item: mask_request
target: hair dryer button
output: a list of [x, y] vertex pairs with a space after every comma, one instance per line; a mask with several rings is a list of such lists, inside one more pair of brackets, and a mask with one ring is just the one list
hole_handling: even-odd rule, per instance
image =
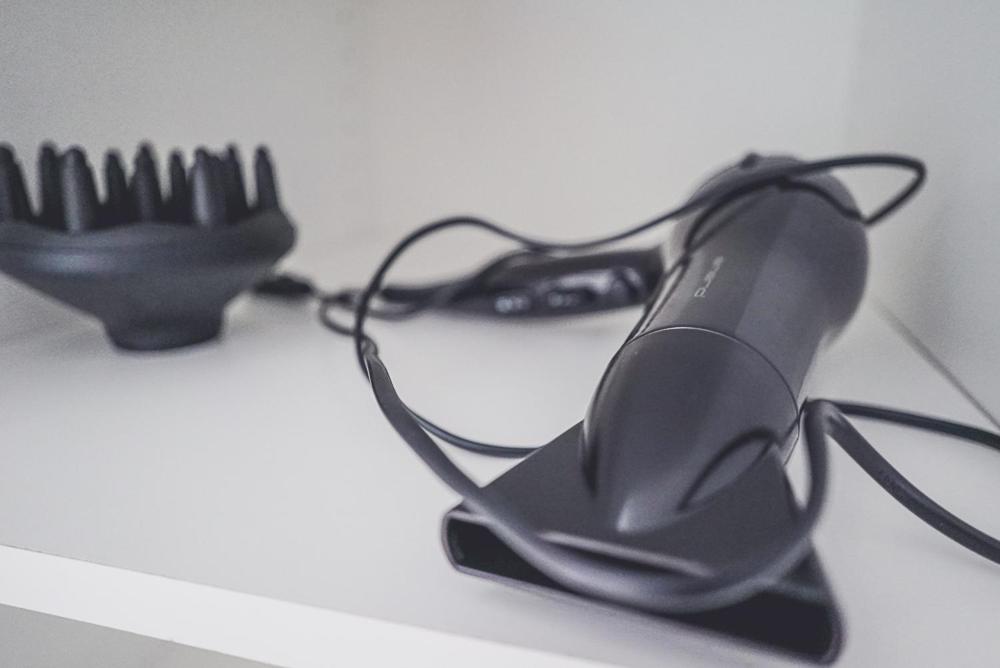
[[594, 301], [594, 295], [591, 290], [584, 288], [576, 289], [554, 289], [545, 294], [545, 304], [548, 309], [554, 311], [576, 309]]
[[519, 314], [526, 312], [532, 309], [533, 305], [533, 301], [530, 295], [524, 292], [510, 292], [497, 295], [494, 299], [493, 305], [495, 312], [502, 315]]

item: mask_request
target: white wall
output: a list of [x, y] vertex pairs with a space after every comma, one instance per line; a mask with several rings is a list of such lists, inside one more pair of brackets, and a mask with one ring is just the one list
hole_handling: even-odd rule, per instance
[[795, 151], [811, 156], [841, 149], [858, 2], [637, 2], [502, 0], [437, 0], [415, 3], [382, 0], [371, 4], [371, 83], [377, 222], [401, 230], [444, 212], [475, 211], [539, 233], [581, 236], [624, 226], [672, 205], [709, 171], [750, 149]]
[[[34, 181], [34, 160], [39, 142], [50, 138], [65, 147], [76, 142], [90, 150], [92, 163], [100, 164], [100, 151], [109, 146], [120, 147], [128, 160], [140, 140], [153, 140], [163, 156], [174, 145], [190, 150], [202, 143], [219, 146], [237, 140], [246, 150], [260, 141], [270, 145], [278, 164], [280, 185], [289, 208], [302, 225], [302, 247], [330, 248], [330, 240], [349, 222], [359, 229], [371, 222], [365, 199], [368, 191], [361, 165], [367, 153], [361, 131], [364, 116], [352, 88], [357, 86], [359, 42], [363, 37], [357, 2], [196, 2], [192, 0], [165, 2], [103, 2], [7, 0], [0, 2], [0, 141], [12, 142]], [[0, 339], [27, 330], [42, 329], [77, 317], [0, 277]]]
[[[736, 2], [467, 1], [213, 2], [80, 3], [72, 1], [7, 0], [0, 5], [0, 139], [10, 141], [28, 159], [43, 139], [82, 144], [93, 151], [116, 145], [128, 151], [146, 137], [161, 147], [267, 141], [275, 152], [285, 199], [304, 234], [292, 263], [338, 280], [338, 267], [364, 263], [343, 250], [341, 241], [378, 230], [398, 235], [422, 220], [456, 211], [479, 212], [534, 232], [566, 235], [602, 231], [643, 218], [675, 202], [706, 171], [750, 148], [795, 150], [807, 155], [832, 152], [842, 145], [851, 49], [858, 3]], [[36, 296], [0, 280], [1, 335], [40, 327], [66, 316], [60, 308], [41, 304]]]
[[858, 0], [835, 5], [817, 2], [605, 2], [598, 0], [432, 0], [416, 3], [399, 0], [342, 0], [338, 2], [92, 3], [10, 0], [0, 6], [0, 136], [29, 156], [46, 137], [99, 150], [107, 145], [130, 149], [145, 137], [162, 147], [265, 141], [274, 149], [287, 202], [311, 245], [380, 228], [402, 232], [421, 220], [452, 211], [481, 211], [521, 226], [562, 234], [604, 230], [648, 215], [673, 203], [705, 173], [750, 148], [798, 151], [806, 155], [836, 151], [842, 144]]
[[[477, 212], [539, 234], [584, 236], [644, 218], [676, 201], [703, 173], [750, 148], [820, 155], [852, 148], [909, 151], [927, 158], [932, 172], [927, 191], [910, 209], [875, 233], [875, 290], [976, 390], [1000, 408], [1000, 388], [990, 332], [996, 327], [997, 245], [1000, 228], [991, 224], [1000, 203], [996, 149], [1000, 144], [1000, 91], [991, 61], [998, 49], [1000, 6], [995, 4], [860, 0], [849, 2], [636, 2], [492, 0], [257, 2], [90, 3], [10, 1], [0, 4], [0, 135], [30, 160], [40, 140], [129, 149], [146, 137], [163, 147], [265, 141], [274, 149], [287, 204], [302, 229], [302, 242], [291, 263], [339, 282], [341, 268], [368, 264], [343, 248], [343, 240], [376, 233], [394, 237], [422, 220], [453, 212]], [[75, 317], [4, 280], [0, 280], [0, 337]]]
[[[453, 213], [474, 213], [546, 237], [584, 238], [636, 223], [674, 205], [709, 172], [752, 149], [798, 151], [806, 155], [833, 153], [842, 145], [858, 1], [836, 4], [786, 2], [606, 2], [598, 0], [431, 0], [419, 3], [381, 0], [367, 4], [367, 88], [370, 110], [373, 223], [397, 237], [418, 223]], [[484, 236], [462, 233], [432, 242], [450, 250], [470, 267], [486, 255]], [[420, 249], [402, 271], [413, 273], [436, 269], [429, 249]]]
[[863, 5], [854, 78], [850, 97], [849, 146], [863, 151], [881, 148], [913, 153], [925, 159], [930, 171], [926, 189], [906, 210], [874, 232], [874, 290], [920, 338], [992, 409], [1000, 412], [1000, 356], [996, 332], [1000, 330], [1000, 76], [996, 63], [1000, 48], [1000, 4], [987, 2], [950, 3], [903, 0], [870, 0]]
[[201, 143], [218, 146], [236, 140], [248, 150], [259, 141], [270, 144], [279, 164], [279, 176], [288, 204], [309, 230], [330, 228], [329, 211], [352, 211], [351, 190], [360, 191], [352, 165], [363, 153], [347, 126], [359, 122], [359, 107], [351, 95], [363, 31], [359, 28], [358, 3], [317, 1], [296, 3], [239, 1], [205, 3], [196, 1], [83, 3], [70, 0], [9, 0], [0, 5], [0, 138], [12, 142], [23, 156], [33, 158], [39, 142], [50, 138], [64, 145], [79, 143], [94, 152], [116, 145], [130, 158], [137, 142], [150, 138], [163, 154], [175, 145], [190, 149]]

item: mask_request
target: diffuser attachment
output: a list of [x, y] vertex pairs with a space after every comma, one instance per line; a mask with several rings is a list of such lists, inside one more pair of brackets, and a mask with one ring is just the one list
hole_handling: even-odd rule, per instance
[[294, 244], [295, 230], [281, 208], [273, 167], [266, 149], [257, 148], [254, 158], [256, 192], [252, 202], [246, 192], [240, 156], [233, 145], [219, 155], [199, 147], [189, 167], [177, 150], [170, 155], [165, 177], [169, 187], [161, 187], [157, 161], [151, 146], [144, 144], [137, 151], [130, 174], [116, 151], [107, 151], [102, 164], [104, 200], [100, 199], [93, 170], [84, 151], [76, 146], [61, 154], [48, 143], [41, 148], [38, 161], [39, 207], [33, 209], [20, 165], [11, 147], [0, 144], [0, 271], [49, 296], [100, 319], [114, 345], [131, 350], [161, 350], [203, 342], [219, 336], [225, 307], [233, 298], [263, 276]]

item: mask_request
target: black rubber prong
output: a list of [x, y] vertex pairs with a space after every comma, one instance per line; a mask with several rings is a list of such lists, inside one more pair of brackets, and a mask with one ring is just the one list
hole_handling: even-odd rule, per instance
[[191, 217], [195, 224], [204, 227], [216, 227], [225, 225], [227, 221], [224, 191], [216, 158], [203, 148], [199, 148], [195, 156], [195, 160], [191, 173]]
[[118, 225], [130, 222], [133, 218], [131, 214], [130, 199], [124, 167], [120, 155], [117, 151], [111, 150], [105, 154], [104, 171], [106, 194], [104, 210], [107, 224], [112, 225]]
[[227, 208], [230, 220], [234, 222], [245, 218], [249, 211], [242, 164], [238, 149], [234, 144], [230, 144], [227, 148], [225, 156], [223, 160]]
[[13, 163], [12, 175], [13, 183], [13, 191], [17, 219], [24, 221], [34, 221], [34, 216], [31, 201], [25, 181], [23, 172], [18, 161], [15, 159]]
[[177, 150], [170, 153], [169, 162], [169, 171], [170, 193], [167, 209], [169, 217], [174, 222], [191, 222], [191, 198], [187, 175], [182, 154]]
[[134, 161], [134, 169], [130, 191], [133, 207], [138, 221], [152, 221], [161, 220], [163, 213], [163, 204], [155, 158], [151, 147], [147, 142], [140, 146]]
[[97, 227], [99, 207], [93, 173], [82, 149], [74, 146], [62, 157], [61, 168], [62, 195], [65, 216], [63, 223], [67, 232], [80, 233], [92, 230]]
[[15, 186], [13, 173], [14, 165], [14, 154], [12, 148], [5, 144], [0, 144], [0, 222], [16, 219], [16, 197], [14, 192]]
[[51, 143], [46, 143], [40, 148], [38, 162], [38, 169], [40, 200], [40, 207], [39, 219], [45, 226], [57, 229], [62, 228], [64, 217], [59, 159], [56, 147]]
[[280, 208], [280, 202], [277, 184], [272, 163], [266, 147], [261, 146], [256, 149], [254, 160], [254, 168], [256, 181], [257, 195], [256, 206], [258, 210], [263, 210]]
[[14, 150], [8, 145], [3, 146], [5, 170], [9, 184], [8, 195], [10, 199], [13, 219], [24, 221], [30, 221], [34, 219], [32, 207], [22, 171]]

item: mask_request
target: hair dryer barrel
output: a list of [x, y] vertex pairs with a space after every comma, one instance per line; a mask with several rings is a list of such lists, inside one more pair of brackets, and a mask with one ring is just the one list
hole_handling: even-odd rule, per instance
[[[787, 455], [793, 445], [803, 384], [818, 350], [844, 326], [860, 303], [867, 271], [867, 245], [863, 224], [849, 212], [855, 207], [845, 188], [831, 176], [824, 175], [790, 182], [737, 199], [703, 220], [693, 217], [681, 223], [667, 248], [668, 264], [696, 239], [704, 242], [673, 275], [666, 277], [646, 314], [607, 369], [585, 418], [582, 445], [587, 477], [611, 525], [621, 532], [647, 532], [672, 522], [680, 512], [736, 480], [770, 443], [777, 443]], [[748, 173], [792, 160], [770, 157], [724, 171], [701, 189], [728, 185]]]

